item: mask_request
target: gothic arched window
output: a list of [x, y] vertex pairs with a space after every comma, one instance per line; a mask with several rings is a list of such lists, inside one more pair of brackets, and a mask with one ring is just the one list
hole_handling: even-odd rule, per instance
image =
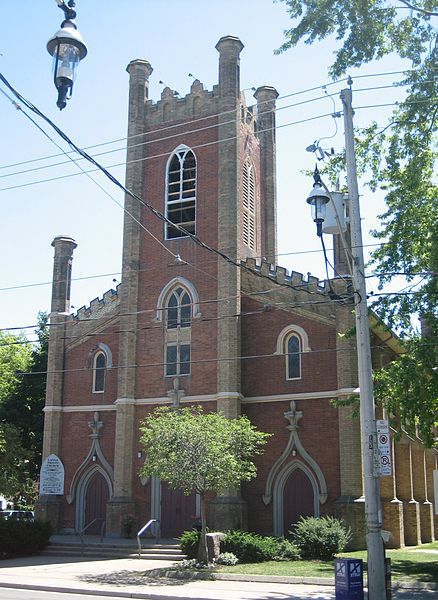
[[96, 393], [104, 392], [105, 386], [105, 376], [107, 365], [107, 359], [106, 355], [102, 350], [98, 350], [95, 354], [93, 360], [93, 392]]
[[193, 301], [188, 291], [180, 285], [178, 285], [169, 291], [165, 304], [166, 318], [165, 368], [165, 376], [171, 376], [186, 375], [190, 374], [191, 348], [191, 334], [192, 312]]
[[285, 357], [285, 370], [286, 380], [290, 380], [301, 379], [302, 375], [302, 354], [310, 351], [309, 340], [306, 332], [300, 325], [290, 324], [285, 327], [278, 336], [276, 350], [275, 354], [280, 355]]
[[250, 160], [246, 160], [243, 166], [242, 181], [242, 206], [243, 210], [242, 217], [242, 227], [243, 243], [254, 251], [256, 242], [256, 215], [256, 187], [254, 167]]
[[167, 328], [172, 329], [178, 327], [190, 327], [191, 323], [192, 303], [189, 295], [185, 289], [181, 287], [177, 287], [172, 292], [169, 297], [167, 304]]
[[[168, 162], [166, 182], [166, 217], [173, 223], [180, 226], [190, 233], [195, 234], [196, 228], [196, 178], [197, 174], [196, 159], [192, 150], [185, 146], [181, 146], [174, 151]], [[169, 224], [166, 224], [166, 239], [172, 239], [186, 236], [185, 233]]]
[[293, 333], [285, 338], [286, 371], [286, 379], [290, 380], [293, 379], [297, 379], [301, 378], [301, 340], [299, 336]]

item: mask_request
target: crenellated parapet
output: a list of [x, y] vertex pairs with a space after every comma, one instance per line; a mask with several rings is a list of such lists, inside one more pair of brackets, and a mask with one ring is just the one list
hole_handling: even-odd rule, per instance
[[257, 274], [259, 273], [264, 277], [268, 277], [283, 285], [289, 285], [294, 288], [299, 287], [323, 294], [328, 292], [329, 288], [327, 280], [320, 280], [309, 273], [306, 280], [303, 274], [295, 271], [289, 273], [287, 269], [283, 267], [273, 265], [267, 261], [263, 260], [259, 261], [253, 258], [249, 258], [241, 262], [242, 266], [253, 271]]
[[190, 121], [196, 118], [214, 116], [218, 111], [218, 86], [214, 86], [212, 91], [206, 90], [201, 82], [196, 78], [192, 84], [189, 93], [183, 97], [179, 97], [178, 93], [166, 86], [162, 91], [160, 100], [157, 101], [149, 100], [145, 103], [145, 117], [148, 127], [161, 127], [168, 122]]
[[86, 320], [96, 316], [98, 312], [101, 317], [104, 313], [113, 312], [114, 310], [114, 305], [118, 300], [119, 293], [118, 292], [120, 285], [115, 289], [117, 290], [111, 289], [105, 292], [101, 298], [97, 297], [90, 301], [90, 305], [79, 308], [75, 314], [71, 315], [71, 318], [77, 321]]
[[318, 316], [327, 322], [327, 318], [332, 324], [334, 320], [337, 305], [350, 306], [352, 295], [351, 283], [348, 278], [336, 278], [329, 281], [319, 279], [308, 273], [306, 277], [301, 273], [294, 271], [289, 272], [286, 268], [273, 265], [265, 260], [258, 261], [253, 258], [248, 258], [241, 262], [242, 268], [242, 284], [243, 292], [251, 295], [264, 303], [280, 306], [286, 310], [292, 310], [315, 317]]
[[77, 312], [69, 316], [66, 335], [69, 348], [83, 341], [83, 337], [88, 335], [92, 332], [98, 331], [106, 327], [114, 319], [119, 317], [120, 309], [119, 286], [115, 289], [110, 289], [103, 294], [102, 298], [98, 297], [92, 300], [88, 306], [84, 306], [78, 309]]

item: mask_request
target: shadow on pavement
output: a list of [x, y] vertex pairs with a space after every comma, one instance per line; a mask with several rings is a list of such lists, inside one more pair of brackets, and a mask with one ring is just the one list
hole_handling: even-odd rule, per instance
[[180, 586], [189, 583], [195, 579], [188, 577], [181, 578], [169, 577], [165, 575], [167, 569], [156, 569], [152, 571], [136, 572], [128, 570], [114, 571], [107, 573], [103, 573], [95, 575], [89, 574], [81, 575], [77, 578], [81, 581], [88, 583], [104, 584], [116, 586], [136, 585], [155, 586]]

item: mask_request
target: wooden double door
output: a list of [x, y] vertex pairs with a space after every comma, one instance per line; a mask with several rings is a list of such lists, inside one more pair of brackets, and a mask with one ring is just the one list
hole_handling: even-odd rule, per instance
[[196, 517], [196, 496], [194, 493], [188, 496], [184, 495], [181, 490], [172, 490], [165, 483], [161, 483], [161, 536], [164, 538], [174, 538], [179, 536], [185, 530], [189, 530], [193, 528]]

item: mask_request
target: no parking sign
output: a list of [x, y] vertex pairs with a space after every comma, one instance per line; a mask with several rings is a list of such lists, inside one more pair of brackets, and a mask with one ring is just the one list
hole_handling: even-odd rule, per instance
[[390, 437], [389, 424], [388, 420], [376, 420], [377, 440], [377, 455], [376, 459], [377, 475], [384, 476], [388, 476], [392, 475], [391, 446], [391, 441]]

